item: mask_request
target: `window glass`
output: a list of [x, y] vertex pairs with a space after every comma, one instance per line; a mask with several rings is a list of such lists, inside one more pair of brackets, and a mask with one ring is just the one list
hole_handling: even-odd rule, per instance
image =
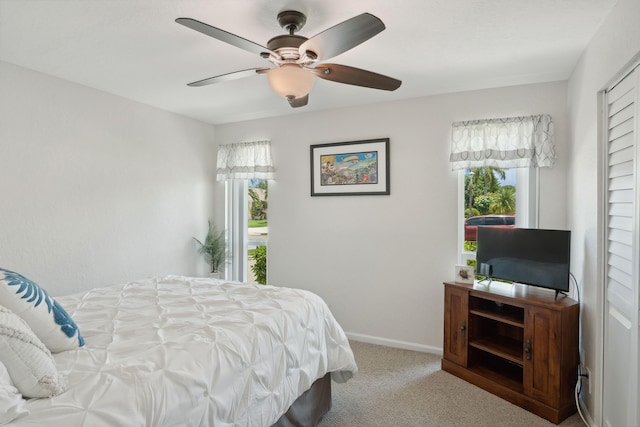
[[468, 169], [463, 172], [464, 183], [461, 189], [460, 202], [464, 205], [463, 214], [462, 253], [463, 263], [470, 265], [475, 265], [475, 256], [477, 233], [478, 226], [514, 227], [516, 223], [516, 202], [518, 183], [517, 169], [504, 169], [489, 167], [480, 168]]
[[266, 284], [266, 257], [268, 238], [268, 180], [253, 179], [248, 182], [248, 209], [249, 213], [248, 218], [248, 282]]

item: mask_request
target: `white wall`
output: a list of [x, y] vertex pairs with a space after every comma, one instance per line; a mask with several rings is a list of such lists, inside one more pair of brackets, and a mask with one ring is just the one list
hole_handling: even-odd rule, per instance
[[212, 213], [215, 155], [214, 130], [212, 126], [12, 65], [0, 62], [0, 266], [17, 271], [43, 285], [53, 296], [159, 274], [196, 274], [206, 272], [205, 266], [196, 253], [191, 236], [205, 236], [207, 218]]
[[602, 411], [599, 392], [602, 382], [602, 342], [600, 338], [602, 321], [601, 310], [603, 291], [599, 267], [603, 263], [600, 254], [602, 244], [598, 235], [598, 223], [601, 219], [600, 210], [602, 196], [599, 187], [598, 168], [600, 147], [598, 124], [598, 93], [603, 90], [614, 76], [625, 68], [640, 51], [640, 26], [637, 21], [640, 16], [640, 0], [619, 0], [616, 6], [596, 34], [581, 58], [569, 81], [569, 92], [571, 143], [569, 174], [569, 202], [568, 207], [569, 223], [572, 230], [572, 269], [582, 289], [582, 362], [590, 368], [593, 394], [583, 391], [584, 399], [591, 417], [598, 424]]
[[[566, 83], [560, 82], [444, 95], [349, 109], [304, 114], [292, 116], [216, 126], [216, 142], [220, 144], [265, 139], [270, 139], [278, 176], [269, 188], [269, 222], [268, 279], [270, 284], [308, 289], [322, 296], [346, 331], [358, 339], [423, 350], [441, 351], [443, 327], [443, 281], [452, 279], [457, 258], [457, 174], [452, 172], [448, 162], [450, 126], [452, 121], [546, 113], [551, 114], [555, 123], [558, 160], [555, 168], [541, 172], [542, 191], [540, 225], [549, 228], [566, 228], [566, 171], [568, 147], [568, 121]], [[310, 197], [310, 144], [359, 140], [390, 137], [391, 181], [391, 196]]]

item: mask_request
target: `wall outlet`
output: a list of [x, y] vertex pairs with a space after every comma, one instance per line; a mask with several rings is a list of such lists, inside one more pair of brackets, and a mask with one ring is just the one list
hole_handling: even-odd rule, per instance
[[592, 377], [591, 376], [591, 372], [589, 368], [585, 366], [585, 373], [587, 376], [586, 381], [587, 379], [588, 385], [588, 393], [590, 394], [592, 393], [591, 386], [591, 381]]

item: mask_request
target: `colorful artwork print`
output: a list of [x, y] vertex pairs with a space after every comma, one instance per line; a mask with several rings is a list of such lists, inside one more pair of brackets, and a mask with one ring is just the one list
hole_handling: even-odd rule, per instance
[[320, 156], [321, 171], [320, 186], [345, 185], [378, 184], [378, 151], [370, 151], [364, 152], [324, 155]]
[[390, 195], [390, 187], [389, 137], [379, 139], [310, 145], [311, 196], [338, 196], [361, 195]]

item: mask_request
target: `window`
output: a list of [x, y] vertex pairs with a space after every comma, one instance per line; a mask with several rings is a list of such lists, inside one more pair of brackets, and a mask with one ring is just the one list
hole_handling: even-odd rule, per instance
[[[264, 273], [255, 279], [266, 283], [266, 251], [257, 248], [261, 247], [266, 248], [266, 240], [263, 230], [256, 236], [248, 231], [251, 216], [256, 216], [266, 221], [267, 204], [266, 200], [267, 180], [274, 178], [274, 168], [272, 164], [270, 145], [269, 141], [252, 142], [223, 145], [218, 146], [217, 171], [217, 180], [225, 180], [225, 224], [227, 239], [227, 259], [225, 265], [225, 279], [247, 282], [250, 278], [249, 272], [256, 273], [249, 267], [248, 249], [253, 249], [253, 254], [256, 258], [259, 252], [265, 254], [262, 258]], [[254, 221], [250, 225], [257, 225]]]
[[454, 170], [459, 170], [459, 204], [458, 208], [459, 228], [459, 251], [461, 264], [473, 265], [475, 258], [477, 226], [512, 227], [537, 227], [538, 173], [539, 167], [551, 167], [556, 157], [553, 142], [553, 125], [550, 115], [538, 115], [536, 116], [516, 117], [456, 122], [452, 124], [450, 161]]
[[537, 209], [538, 193], [537, 188], [538, 168], [512, 168], [495, 170], [491, 172], [500, 176], [497, 180], [484, 192], [484, 183], [481, 179], [474, 183], [471, 175], [478, 172], [471, 169], [466, 169], [459, 172], [459, 232], [460, 262], [464, 265], [474, 265], [476, 245], [477, 230], [478, 226], [490, 226], [506, 228], [520, 227], [534, 228], [538, 227], [537, 218]]
[[253, 283], [266, 283], [266, 251], [268, 240], [268, 212], [267, 208], [268, 186], [268, 181], [259, 179], [235, 179], [226, 181], [226, 221], [228, 256], [226, 262], [225, 279]]

